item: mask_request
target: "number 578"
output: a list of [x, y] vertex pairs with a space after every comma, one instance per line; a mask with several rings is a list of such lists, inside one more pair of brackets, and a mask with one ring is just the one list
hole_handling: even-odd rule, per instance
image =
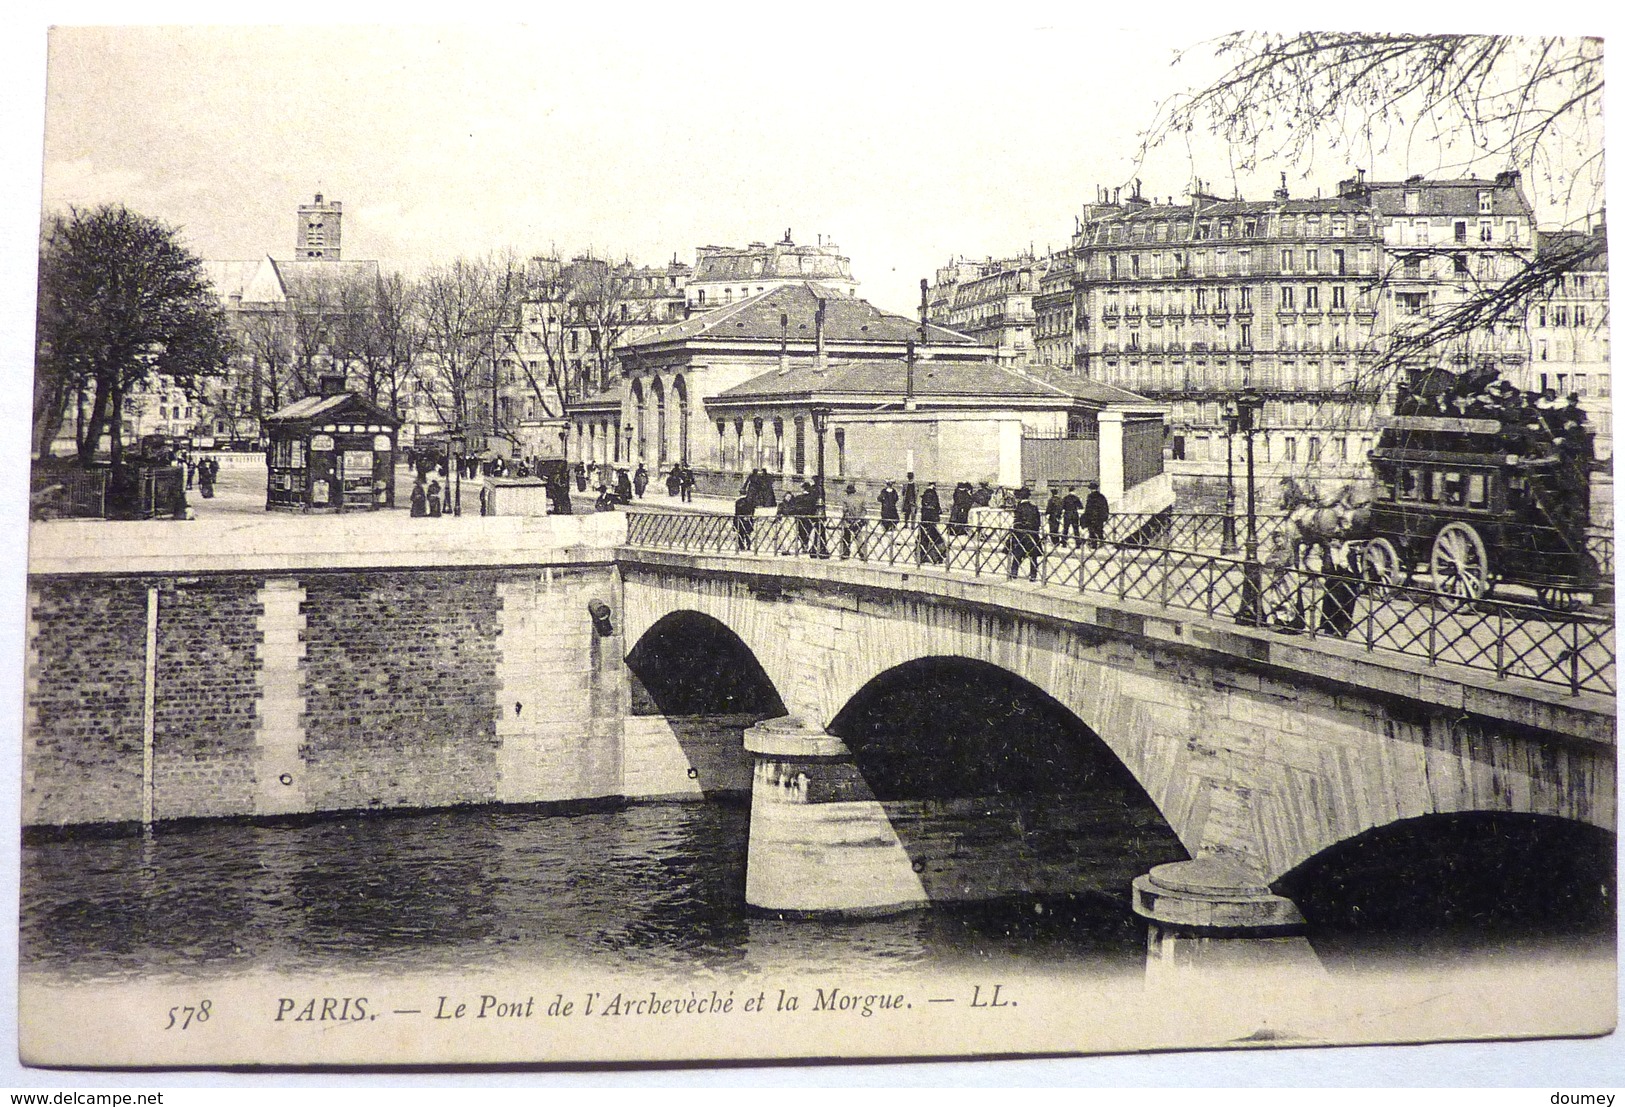
[[164, 1030], [177, 1029], [186, 1030], [194, 1023], [208, 1022], [211, 1011], [211, 1000], [204, 999], [195, 1005], [178, 1005], [170, 1008], [168, 1014], [168, 1022]]

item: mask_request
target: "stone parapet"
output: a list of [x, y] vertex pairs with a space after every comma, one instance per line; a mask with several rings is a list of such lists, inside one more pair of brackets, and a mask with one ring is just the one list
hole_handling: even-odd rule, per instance
[[581, 516], [412, 518], [398, 513], [343, 515], [275, 515], [267, 518], [122, 522], [63, 520], [35, 523], [30, 527], [29, 573], [35, 575], [251, 572], [288, 573], [308, 569], [498, 568], [507, 566], [587, 564], [611, 562], [626, 537], [626, 515], [620, 511]]

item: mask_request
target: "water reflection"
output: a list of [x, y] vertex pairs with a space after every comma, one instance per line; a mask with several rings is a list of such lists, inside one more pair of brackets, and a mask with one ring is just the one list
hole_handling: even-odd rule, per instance
[[1008, 968], [1071, 959], [1134, 972], [1142, 960], [1145, 936], [1124, 897], [1050, 897], [921, 912], [884, 919], [829, 922], [760, 917], [743, 908], [748, 807], [707, 803], [644, 805], [574, 816], [491, 809], [328, 819], [301, 826], [201, 825], [159, 832], [151, 837], [85, 838], [29, 844], [24, 848], [21, 953], [24, 971], [82, 980], [265, 970], [468, 971], [553, 963], [655, 973], [713, 971], [732, 974], [832, 968], [878, 972], [965, 961]]
[[[455, 973], [561, 966], [664, 976], [713, 972], [730, 976], [840, 970], [871, 975], [920, 967], [1015, 971], [1065, 965], [1126, 974], [1143, 971], [1146, 933], [1123, 895], [1028, 896], [994, 903], [946, 906], [884, 919], [826, 921], [767, 917], [745, 910], [743, 896], [749, 812], [744, 804], [671, 803], [571, 815], [489, 809], [325, 819], [294, 827], [215, 823], [163, 830], [149, 837], [82, 837], [24, 845], [19, 952], [24, 973], [79, 981], [247, 973], [253, 971]], [[1383, 966], [1422, 967], [1457, 960], [1559, 957], [1612, 958], [1611, 909], [1546, 925], [1437, 927], [1427, 918], [1384, 932], [1316, 927], [1309, 940], [1326, 969], [1339, 973]], [[1108, 862], [1136, 840], [1131, 823], [1115, 831], [1102, 821], [1094, 839], [1073, 844]]]

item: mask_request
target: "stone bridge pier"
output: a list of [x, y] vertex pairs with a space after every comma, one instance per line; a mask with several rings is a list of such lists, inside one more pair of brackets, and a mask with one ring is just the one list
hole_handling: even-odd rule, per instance
[[[781, 708], [744, 729], [744, 747], [754, 761], [746, 902], [759, 909], [790, 914], [878, 914], [944, 901], [1096, 891], [1124, 898], [1152, 925], [1152, 964], [1196, 957], [1240, 935], [1283, 941], [1306, 926], [1294, 881], [1354, 842], [1423, 841], [1431, 831], [1470, 836], [1476, 818], [1545, 834], [1550, 824], [1611, 836], [1615, 821], [1613, 702], [1422, 666], [1339, 642], [1286, 639], [1127, 604], [1107, 608], [1049, 590], [827, 563], [785, 565], [639, 550], [622, 563], [628, 642], [673, 619], [702, 619], [722, 629], [760, 668]], [[966, 703], [1003, 705], [972, 749], [959, 731], [979, 711]], [[1113, 830], [1126, 847], [1100, 846], [1099, 828], [1111, 819], [1139, 821]], [[909, 741], [899, 739], [893, 720], [913, 720]], [[1038, 738], [1051, 716], [1063, 720], [1051, 738]], [[962, 686], [990, 690], [954, 700]], [[1048, 807], [1025, 802], [1043, 791]]]

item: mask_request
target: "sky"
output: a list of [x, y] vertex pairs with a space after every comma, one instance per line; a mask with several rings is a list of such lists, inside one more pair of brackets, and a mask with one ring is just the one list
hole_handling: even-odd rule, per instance
[[[22, 519], [35, 248], [41, 207], [118, 202], [180, 228], [187, 244], [204, 258], [291, 257], [295, 207], [318, 192], [344, 203], [344, 254], [405, 271], [502, 248], [692, 262], [696, 246], [832, 236], [850, 256], [863, 294], [889, 310], [913, 313], [919, 280], [956, 255], [976, 257], [1064, 245], [1081, 204], [1136, 173], [1132, 157], [1159, 101], [1211, 73], [1199, 61], [1172, 66], [1175, 51], [1222, 32], [1237, 10], [1166, 2], [1114, 6], [914, 3], [574, 4], [569, 15], [532, 4], [533, 24], [375, 25], [354, 5], [286, 0], [274, 9], [187, 5], [28, 4], [0, 37], [4, 263], [0, 293], [0, 426], [5, 426], [0, 515]], [[1003, 1080], [1134, 1083], [1156, 1078], [1182, 1083], [1620, 1084], [1625, 1072], [1616, 1042], [1282, 1052], [1020, 1063]], [[1572, 32], [1613, 28], [1591, 8], [1429, 3], [1426, 18], [1471, 29]], [[22, 527], [0, 534], [0, 689], [20, 687]], [[1228, 191], [1231, 173], [1222, 150], [1168, 148], [1139, 170], [1147, 196], [1180, 194], [1194, 171]], [[788, 1070], [620, 1074], [625, 1082], [799, 1082]], [[1359, 6], [1358, 18], [1394, 28], [1419, 18], [1420, 5], [1374, 0]], [[1347, 166], [1323, 159], [1311, 181], [1289, 175], [1295, 195], [1332, 190]], [[1434, 170], [1436, 153], [1414, 151], [1372, 171], [1397, 176]], [[1259, 1], [1245, 15], [1262, 23], [1303, 18], [1300, 5]], [[270, 11], [298, 26], [197, 26]], [[998, 1081], [997, 1071], [965, 1069], [918, 1080]], [[1274, 171], [1233, 183], [1258, 197], [1279, 183]], [[488, 5], [466, 3], [437, 14], [496, 19]], [[123, 1082], [67, 1073], [60, 1083]], [[182, 1074], [170, 1082], [210, 1082], [209, 1074]], [[135, 18], [156, 26], [95, 26]]]
[[[205, 259], [292, 256], [295, 208], [318, 193], [344, 204], [344, 255], [405, 271], [503, 248], [692, 263], [697, 245], [831, 237], [851, 259], [863, 295], [891, 311], [915, 311], [919, 280], [955, 256], [986, 257], [1065, 246], [1082, 203], [1138, 175], [1148, 196], [1181, 194], [1194, 173], [1220, 191], [1265, 197], [1279, 182], [1276, 170], [1236, 177], [1216, 144], [1165, 146], [1139, 167], [1133, 159], [1160, 101], [1217, 71], [1200, 42], [1218, 28], [1113, 27], [1108, 20], [1013, 9], [998, 19], [923, 18], [923, 12], [809, 7], [763, 18], [614, 20], [590, 12], [526, 24], [56, 27], [49, 38], [43, 184], [45, 209], [116, 202], [174, 225]], [[1288, 171], [1294, 195], [1333, 191], [1349, 162], [1327, 157], [1309, 175]], [[1394, 155], [1373, 174], [1433, 171], [1439, 154], [1429, 146]], [[1175, 66], [1177, 48], [1192, 46], [1194, 55]]]

